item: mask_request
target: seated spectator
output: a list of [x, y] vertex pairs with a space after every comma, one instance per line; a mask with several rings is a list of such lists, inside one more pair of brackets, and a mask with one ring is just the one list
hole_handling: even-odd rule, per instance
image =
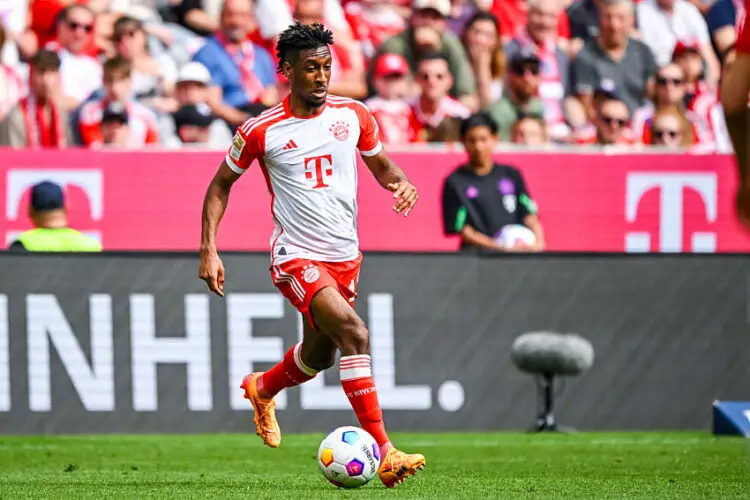
[[17, 148], [64, 148], [73, 142], [67, 112], [61, 104], [62, 98], [61, 94], [60, 73], [61, 61], [56, 53], [42, 49], [30, 59], [29, 95], [21, 99], [19, 103], [11, 109], [5, 120], [0, 121], [0, 146], [9, 146]]
[[[351, 33], [346, 32], [346, 36], [338, 37], [334, 32], [335, 42], [331, 47], [332, 65], [329, 92], [335, 95], [357, 99], [361, 99], [367, 95], [367, 88], [365, 79], [364, 58], [360, 44], [351, 38]], [[296, 0], [294, 14], [295, 18], [305, 24], [324, 23], [324, 5], [337, 2], [329, 0]]]
[[499, 29], [499, 24], [495, 16], [490, 13], [479, 11], [468, 22], [462, 37], [462, 41], [468, 54], [471, 67], [477, 87], [479, 106], [485, 107], [502, 97], [506, 62]]
[[[19, 101], [26, 93], [25, 85], [22, 78], [17, 69], [10, 65], [5, 63], [4, 59], [0, 58], [0, 121], [4, 120], [8, 113]], [[6, 44], [6, 31], [2, 22], [0, 22], [0, 50]]]
[[557, 23], [561, 10], [560, 0], [533, 0], [529, 5], [526, 26], [521, 27], [513, 40], [507, 44], [506, 51], [509, 56], [523, 48], [534, 50], [540, 61], [540, 79], [538, 95], [544, 106], [544, 115], [551, 136], [557, 140], [565, 140], [570, 136], [570, 130], [566, 124], [566, 108], [571, 100], [574, 106], [576, 99], [570, 96], [569, 81], [569, 60], [567, 52], [558, 45]]
[[[201, 64], [197, 62], [190, 62], [180, 69], [175, 89], [175, 95], [178, 108], [191, 107], [201, 110], [207, 107], [209, 88], [211, 77], [207, 69]], [[222, 147], [232, 140], [232, 134], [229, 128], [223, 120], [217, 118], [210, 113], [214, 118], [209, 126], [209, 137], [207, 143], [213, 147]], [[163, 144], [168, 147], [179, 147], [182, 143], [176, 125], [176, 119], [171, 115], [160, 117], [160, 134]]]
[[673, 50], [678, 41], [687, 39], [696, 40], [697, 47], [707, 66], [707, 80], [712, 88], [716, 88], [720, 71], [718, 60], [714, 54], [705, 20], [695, 5], [686, 0], [643, 0], [637, 4], [637, 15], [638, 25], [643, 41], [652, 49], [657, 65], [663, 65], [670, 62]]
[[409, 14], [408, 8], [391, 1], [382, 2], [375, 0], [348, 1], [343, 7], [346, 19], [351, 27], [354, 35], [361, 42], [364, 55], [369, 59], [374, 57], [377, 49], [385, 40], [403, 31], [406, 27], [405, 19]]
[[187, 105], [180, 108], [173, 116], [177, 135], [182, 144], [187, 144], [195, 146], [211, 146], [210, 142], [211, 136], [211, 126], [215, 119], [208, 106], [199, 104], [200, 105]]
[[[527, 25], [527, 15], [530, 5], [535, 0], [495, 0], [491, 12], [499, 19], [501, 30], [505, 42], [516, 36], [519, 30]], [[570, 34], [570, 27], [567, 15], [564, 11], [561, 11], [555, 20], [558, 37], [558, 41], [565, 50], [568, 50]]]
[[713, 47], [722, 59], [727, 51], [733, 46], [737, 39], [737, 35], [738, 27], [742, 18], [746, 15], [745, 9], [742, 3], [735, 0], [718, 0], [711, 6], [706, 15], [706, 22], [712, 41]]
[[596, 115], [593, 103], [593, 93], [597, 85], [604, 79], [611, 79], [631, 112], [644, 104], [647, 92], [657, 68], [652, 51], [642, 42], [631, 38], [634, 15], [632, 0], [601, 0], [601, 34], [595, 42], [586, 44], [576, 56], [571, 67], [571, 77], [573, 90], [585, 108], [589, 118]]
[[60, 75], [62, 80], [63, 100], [63, 107], [70, 112], [76, 108], [95, 91], [102, 86], [102, 67], [99, 61], [89, 55], [87, 49], [92, 41], [95, 20], [93, 12], [87, 7], [79, 4], [70, 4], [61, 11], [57, 19], [56, 26], [57, 39], [47, 44], [45, 48], [57, 52], [61, 61]]
[[656, 113], [650, 125], [650, 135], [652, 138], [652, 144], [656, 146], [664, 146], [670, 149], [679, 149], [686, 150], [695, 144], [695, 140], [692, 123], [687, 118], [683, 109], [674, 105], [661, 107]]
[[279, 97], [276, 85], [276, 69], [271, 55], [263, 48], [246, 40], [255, 23], [250, 3], [245, 0], [226, 0], [222, 8], [219, 31], [207, 40], [205, 45], [194, 55], [194, 60], [204, 65], [210, 72], [213, 84], [210, 105], [214, 114], [224, 120], [232, 127], [237, 127], [249, 118], [258, 114], [264, 109], [279, 102]]
[[149, 52], [147, 35], [142, 23], [134, 18], [125, 16], [118, 19], [114, 25], [113, 39], [116, 45], [116, 50], [119, 55], [130, 61], [133, 69], [132, 76], [134, 98], [158, 112], [169, 112], [174, 110], [174, 102], [168, 97], [173, 94], [174, 86], [177, 75], [177, 68], [175, 63], [166, 53], [162, 53], [158, 58], [152, 57]]
[[374, 84], [376, 95], [365, 101], [378, 124], [383, 144], [390, 145], [400, 145], [419, 141], [421, 126], [417, 119], [414, 111], [406, 100], [409, 86], [409, 69], [406, 61], [400, 54], [381, 54], [375, 62], [374, 73]]
[[583, 46], [598, 39], [601, 33], [599, 19], [599, 10], [604, 0], [579, 0], [574, 2], [568, 7], [566, 13], [569, 21], [570, 39], [570, 53], [572, 57], [579, 52]]
[[471, 114], [470, 109], [447, 95], [453, 83], [447, 59], [441, 53], [433, 53], [423, 56], [418, 65], [417, 82], [421, 90], [420, 95], [414, 101], [412, 105], [417, 121], [420, 126], [420, 139], [429, 142], [453, 142], [459, 139], [460, 122]]
[[123, 147], [127, 147], [131, 136], [132, 131], [129, 125], [130, 119], [126, 106], [122, 103], [118, 101], [112, 101], [107, 104], [102, 113], [101, 121], [99, 127], [101, 140], [100, 144], [108, 146]]
[[[461, 139], [468, 156], [467, 164], [460, 166], [444, 180], [442, 196], [443, 231], [448, 235], [459, 235], [461, 239], [460, 250], [474, 250], [481, 249], [513, 252], [540, 251], [544, 250], [544, 232], [538, 217], [536, 204], [531, 198], [521, 172], [512, 166], [493, 163], [493, 153], [497, 140], [497, 127], [492, 118], [484, 113], [478, 113], [465, 120], [461, 126]], [[520, 245], [509, 248], [498, 242], [504, 226], [517, 225], [526, 225], [534, 234], [537, 240], [532, 246]]]
[[544, 120], [540, 118], [531, 116], [521, 116], [513, 125], [511, 129], [511, 141], [515, 144], [530, 146], [543, 146], [549, 144], [547, 130], [547, 126]]
[[93, 99], [86, 102], [79, 111], [79, 132], [84, 146], [95, 146], [103, 143], [103, 138], [101, 125], [103, 110], [107, 108], [110, 103], [117, 102], [125, 106], [128, 118], [127, 125], [129, 133], [127, 144], [130, 147], [137, 147], [149, 144], [159, 144], [158, 125], [156, 115], [149, 109], [132, 98], [132, 67], [130, 62], [119, 55], [104, 62], [104, 93], [103, 97]]
[[63, 190], [60, 186], [49, 181], [44, 181], [32, 186], [29, 207], [29, 215], [35, 228], [22, 233], [10, 246], [8, 251], [15, 252], [98, 252], [102, 250], [101, 244], [96, 240], [73, 229], [68, 226], [67, 213]]
[[[446, 18], [450, 13], [451, 7], [450, 0], [413, 0], [413, 13], [410, 19], [410, 26], [401, 33], [385, 41], [379, 49], [377, 54], [386, 53], [395, 53], [400, 54], [406, 59], [413, 74], [417, 74], [417, 65], [424, 54], [438, 51], [442, 52], [448, 62], [449, 72], [452, 76], [452, 83], [449, 94], [473, 110], [478, 104], [476, 97], [476, 85], [471, 70], [467, 55], [459, 39], [446, 29]], [[371, 71], [368, 75], [368, 83], [372, 87], [373, 76]]]
[[600, 105], [594, 120], [594, 127], [578, 130], [576, 140], [578, 144], [615, 145], [633, 145], [635, 142], [632, 132], [628, 126], [630, 122], [630, 116], [628, 108], [624, 101], [616, 98], [609, 98]]
[[534, 50], [525, 47], [511, 54], [508, 75], [508, 86], [503, 97], [490, 105], [487, 111], [499, 127], [499, 133], [501, 141], [508, 142], [511, 138], [511, 126], [517, 121], [520, 116], [531, 116], [544, 119], [544, 106], [538, 96], [540, 80], [540, 61]]

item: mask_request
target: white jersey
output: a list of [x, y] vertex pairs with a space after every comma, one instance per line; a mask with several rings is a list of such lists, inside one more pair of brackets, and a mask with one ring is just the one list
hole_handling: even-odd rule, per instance
[[272, 211], [275, 227], [271, 240], [272, 266], [299, 258], [328, 262], [340, 262], [356, 259], [359, 254], [356, 218], [357, 170], [356, 148], [364, 156], [374, 156], [382, 150], [378, 127], [369, 109], [362, 103], [351, 99], [329, 96], [320, 113], [312, 117], [297, 117], [292, 114], [288, 97], [280, 104], [249, 120], [239, 127], [225, 161], [234, 172], [241, 174], [257, 159], [263, 172], [272, 200]]

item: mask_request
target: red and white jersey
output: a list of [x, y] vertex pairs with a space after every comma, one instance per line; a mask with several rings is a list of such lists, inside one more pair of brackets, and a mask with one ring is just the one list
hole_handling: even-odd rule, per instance
[[407, 101], [399, 100], [387, 100], [376, 96], [369, 99], [365, 102], [371, 111], [377, 122], [381, 132], [383, 143], [387, 145], [395, 145], [419, 142], [419, 134], [422, 127], [417, 119], [414, 111]]
[[357, 167], [356, 148], [364, 156], [374, 156], [382, 150], [378, 125], [369, 109], [363, 103], [347, 98], [329, 96], [319, 114], [311, 117], [297, 117], [291, 112], [288, 95], [280, 104], [249, 120], [238, 128], [225, 161], [235, 173], [242, 174], [254, 160], [258, 160], [272, 198], [271, 205], [275, 228], [271, 238], [271, 260], [273, 266], [298, 258], [328, 262], [341, 262], [356, 259], [359, 254], [357, 227]]
[[[138, 147], [148, 144], [159, 144], [159, 129], [157, 116], [150, 109], [136, 101], [130, 101], [126, 103], [130, 133], [127, 145], [129, 147]], [[84, 146], [100, 145], [102, 141], [102, 134], [100, 128], [104, 110], [108, 102], [102, 98], [86, 102], [81, 106], [79, 114], [79, 130]]]

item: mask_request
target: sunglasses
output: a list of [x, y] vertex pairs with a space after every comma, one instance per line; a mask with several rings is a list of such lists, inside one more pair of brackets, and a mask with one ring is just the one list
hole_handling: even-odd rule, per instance
[[659, 85], [664, 85], [671, 84], [675, 86], [676, 86], [680, 85], [684, 83], [684, 79], [675, 78], [657, 77], [655, 82]]
[[519, 75], [524, 75], [528, 71], [534, 76], [538, 76], [540, 72], [540, 67], [536, 64], [521, 64], [517, 65], [512, 65], [511, 70], [514, 74]]
[[653, 131], [654, 138], [661, 139], [668, 137], [671, 139], [675, 139], [679, 134], [679, 131], [662, 129], [664, 130], [662, 130], [658, 129]]
[[606, 124], [612, 126], [617, 125], [621, 127], [623, 127], [627, 124], [628, 120], [610, 116], [602, 116], [602, 121]]
[[71, 30], [76, 31], [80, 29], [84, 30], [87, 34], [92, 32], [94, 28], [93, 24], [77, 23], [79, 22], [70, 21], [66, 21], [67, 24]]

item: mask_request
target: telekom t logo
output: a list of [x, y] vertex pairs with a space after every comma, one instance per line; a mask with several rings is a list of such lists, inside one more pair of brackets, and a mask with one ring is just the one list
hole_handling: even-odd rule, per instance
[[[630, 173], [627, 178], [626, 199], [626, 219], [629, 223], [635, 221], [640, 201], [645, 194], [653, 189], [659, 189], [660, 197], [659, 230], [661, 252], [681, 252], [683, 236], [683, 189], [691, 189], [699, 194], [704, 203], [707, 222], [715, 222], [717, 218], [717, 175], [712, 173]], [[651, 252], [651, 234], [643, 232], [631, 232], [626, 234], [625, 249], [629, 252]], [[692, 252], [714, 252], [716, 248], [716, 232], [696, 232], [691, 235]]]
[[[103, 213], [103, 178], [102, 173], [99, 169], [77, 170], [55, 169], [11, 169], [7, 172], [6, 195], [6, 218], [11, 221], [18, 218], [20, 210], [19, 204], [25, 192], [38, 182], [47, 181], [55, 182], [63, 188], [68, 185], [74, 185], [80, 188], [88, 197], [91, 217], [94, 220], [101, 220]], [[8, 232], [5, 236], [7, 244], [14, 240], [21, 232]], [[95, 231], [82, 231], [85, 233], [101, 242], [101, 234]]]
[[315, 189], [330, 187], [325, 182], [325, 177], [333, 175], [332, 164], [332, 154], [327, 154], [322, 156], [308, 157], [304, 158], [305, 176], [308, 179], [315, 179], [316, 183], [313, 187]]

